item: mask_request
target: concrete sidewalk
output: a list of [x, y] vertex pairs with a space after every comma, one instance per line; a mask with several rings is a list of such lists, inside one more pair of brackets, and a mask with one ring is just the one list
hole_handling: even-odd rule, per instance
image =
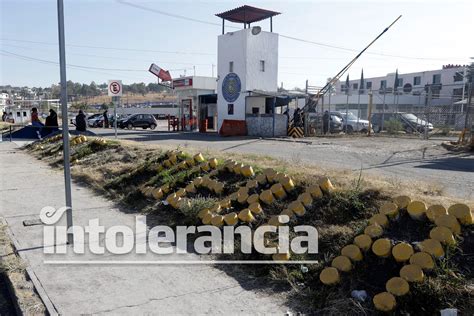
[[[47, 264], [44, 260], [117, 260], [136, 261], [171, 260], [201, 260], [197, 255], [171, 255], [164, 257], [148, 253], [144, 255], [131, 254], [118, 256], [109, 254], [100, 256], [88, 253], [81, 255], [44, 255], [43, 232], [43, 225], [23, 226], [23, 220], [37, 219], [42, 206], [51, 206], [58, 208], [64, 206], [63, 172], [53, 169], [23, 152], [13, 143], [2, 142], [0, 146], [0, 164], [2, 168], [0, 184], [0, 216], [4, 217], [23, 255], [44, 292], [43, 296], [51, 301], [58, 313], [67, 315], [74, 314], [162, 314], [170, 315], [183, 314], [284, 314], [288, 309], [284, 304], [285, 300], [279, 295], [271, 295], [256, 291], [256, 286], [251, 278], [239, 277], [238, 281], [221, 270], [209, 265], [140, 265], [132, 263], [123, 265], [72, 264]], [[135, 225], [135, 216], [117, 210], [113, 203], [96, 195], [89, 189], [73, 184], [74, 225], [85, 225], [89, 219], [97, 218], [107, 227], [114, 225], [126, 225], [134, 229]]]

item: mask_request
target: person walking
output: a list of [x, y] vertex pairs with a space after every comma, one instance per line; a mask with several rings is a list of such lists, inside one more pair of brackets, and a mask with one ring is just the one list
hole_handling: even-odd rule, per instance
[[109, 121], [108, 114], [108, 110], [105, 110], [103, 113], [103, 118], [104, 116], [103, 123], [104, 121], [103, 126], [105, 128], [109, 128]]
[[50, 113], [47, 117], [45, 121], [45, 130], [44, 134], [46, 135], [49, 134], [54, 131], [58, 130], [58, 122], [57, 113], [52, 109], [50, 109], [49, 112]]
[[87, 125], [86, 122], [86, 116], [85, 116], [83, 111], [81, 110], [79, 110], [79, 112], [77, 116], [76, 117], [76, 131], [83, 132], [87, 131], [86, 130]]

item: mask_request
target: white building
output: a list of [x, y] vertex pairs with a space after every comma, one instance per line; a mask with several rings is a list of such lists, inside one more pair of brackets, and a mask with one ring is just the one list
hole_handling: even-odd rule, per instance
[[[223, 124], [226, 131], [230, 130], [235, 134], [245, 134], [246, 129], [254, 129], [247, 125], [252, 124], [256, 120], [246, 118], [250, 115], [262, 117], [266, 114], [271, 115], [274, 120], [274, 109], [278, 86], [278, 34], [272, 32], [272, 17], [280, 13], [247, 6], [243, 6], [217, 15], [222, 18], [223, 26], [223, 32], [218, 38], [218, 62], [217, 66], [218, 76], [217, 100], [218, 130], [221, 134], [228, 134], [222, 130]], [[225, 33], [224, 28], [224, 20], [244, 24], [244, 29]], [[263, 31], [260, 26], [252, 26], [250, 24], [270, 18], [270, 31]], [[286, 125], [283, 129], [286, 135]], [[274, 131], [276, 125], [272, 123]], [[281, 124], [277, 124], [278, 130]]]

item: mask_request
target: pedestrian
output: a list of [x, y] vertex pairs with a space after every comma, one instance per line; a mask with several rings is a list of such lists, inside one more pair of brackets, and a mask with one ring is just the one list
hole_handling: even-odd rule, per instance
[[31, 111], [31, 122], [33, 126], [39, 127], [43, 127], [45, 125], [40, 121], [38, 111], [36, 107], [33, 107]]
[[300, 123], [301, 119], [300, 112], [301, 110], [298, 108], [297, 108], [294, 113], [293, 119], [293, 123], [295, 127], [300, 127]]
[[86, 130], [86, 125], [87, 127], [86, 121], [86, 117], [81, 109], [80, 111], [79, 109], [79, 113], [76, 117], [76, 131], [83, 132], [87, 131]]
[[326, 109], [322, 118], [323, 122], [323, 134], [327, 134], [329, 130], [329, 113]]
[[104, 122], [103, 121], [104, 128], [109, 128], [109, 120], [108, 115], [108, 111], [107, 109], [103, 112]]
[[49, 112], [50, 113], [48, 117], [46, 118], [45, 125], [48, 127], [58, 127], [58, 120], [57, 113], [52, 109], [50, 109]]
[[6, 112], [4, 110], [2, 116], [2, 121], [5, 122], [6, 121], [8, 116]]

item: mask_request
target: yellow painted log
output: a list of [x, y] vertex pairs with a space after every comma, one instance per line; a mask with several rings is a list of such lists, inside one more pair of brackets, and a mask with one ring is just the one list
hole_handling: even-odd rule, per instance
[[430, 232], [430, 238], [433, 239], [437, 240], [442, 243], [450, 245], [454, 245], [455, 244], [455, 240], [453, 235], [450, 229], [446, 227], [442, 226], [438, 226], [433, 228]]
[[179, 170], [186, 170], [188, 167], [187, 163], [185, 162], [187, 161], [183, 161], [179, 163], [178, 162], [177, 166]]
[[266, 168], [268, 169], [263, 170], [263, 174], [265, 175], [268, 182], [273, 182], [275, 177], [277, 173], [274, 169], [270, 168]]
[[329, 178], [325, 177], [326, 178], [322, 178], [319, 182], [319, 185], [321, 189], [324, 193], [330, 193], [334, 191], [335, 189], [331, 182]]
[[211, 212], [214, 213], [220, 213], [222, 210], [222, 208], [219, 203], [215, 203], [210, 209]]
[[400, 276], [404, 279], [409, 282], [422, 282], [424, 278], [424, 274], [423, 271], [420, 266], [419, 266], [415, 264], [409, 264], [404, 266], [403, 266], [400, 271]]
[[319, 198], [323, 196], [323, 194], [319, 185], [312, 185], [305, 190], [309, 193], [310, 193], [313, 198]]
[[212, 213], [208, 212], [210, 213], [205, 214], [202, 219], [202, 223], [205, 225], [210, 225], [212, 220], [216, 215]]
[[185, 188], [182, 188], [177, 191], [176, 192], [176, 196], [180, 197], [184, 197], [186, 195], [186, 191]]
[[389, 256], [391, 252], [391, 249], [392, 245], [390, 240], [386, 238], [380, 238], [382, 239], [377, 239], [372, 245], [372, 250], [375, 255], [385, 258]]
[[264, 190], [260, 195], [259, 197], [261, 201], [268, 205], [272, 204], [275, 200], [275, 199], [273, 195], [271, 190]]
[[168, 168], [172, 167], [172, 163], [168, 160], [164, 160], [163, 162], [164, 166]]
[[341, 255], [342, 256], [338, 256], [332, 260], [331, 266], [342, 272], [348, 272], [352, 270], [352, 263], [348, 257]]
[[248, 189], [258, 188], [259, 184], [257, 180], [250, 180], [246, 183], [245, 187]]
[[409, 215], [412, 219], [418, 220], [422, 220], [425, 216], [426, 212], [426, 206], [424, 202], [420, 201], [411, 201], [407, 207], [407, 211]]
[[438, 217], [435, 219], [435, 223], [437, 226], [441, 226], [449, 228], [454, 234], [459, 235], [461, 232], [461, 227], [457, 219], [454, 215], [448, 214], [446, 215], [442, 215]]
[[176, 198], [177, 198], [177, 197], [176, 193], [171, 193], [173, 194], [169, 194], [166, 199], [166, 203], [167, 201], [169, 205], [170, 204], [172, 203], [169, 201], [171, 201]]
[[277, 253], [272, 255], [272, 260], [277, 261], [288, 261], [290, 258], [290, 253]]
[[227, 198], [225, 199], [220, 201], [219, 204], [221, 207], [221, 209], [226, 209], [231, 207], [231, 200]]
[[239, 194], [237, 199], [238, 203], [242, 204], [246, 204], [249, 197], [248, 193], [241, 193]]
[[373, 299], [373, 303], [375, 307], [378, 311], [387, 312], [393, 311], [395, 309], [396, 305], [396, 300], [394, 296], [390, 293], [386, 292], [382, 292], [375, 295]]
[[238, 215], [234, 212], [230, 212], [232, 213], [227, 214], [224, 216], [224, 220], [227, 225], [232, 226], [236, 225], [238, 222]]
[[332, 285], [336, 284], [340, 282], [340, 278], [339, 273], [337, 269], [333, 267], [328, 267], [324, 269], [321, 272], [319, 277], [321, 282], [326, 285]]
[[278, 199], [283, 199], [287, 196], [286, 192], [283, 187], [280, 183], [276, 183], [272, 185], [271, 189], [270, 189], [273, 195]]
[[249, 205], [249, 209], [252, 213], [256, 214], [260, 214], [264, 211], [263, 210], [261, 206], [258, 202], [254, 202], [256, 203], [253, 203]]
[[383, 229], [380, 225], [376, 224], [372, 224], [370, 225], [369, 225], [365, 228], [364, 233], [372, 238], [377, 238], [383, 235]]
[[297, 199], [298, 200], [307, 208], [311, 207], [313, 202], [313, 199], [310, 193], [305, 192], [305, 193], [300, 194]]
[[375, 214], [369, 219], [369, 223], [373, 225], [374, 224], [376, 224], [382, 227], [386, 227], [390, 224], [389, 223], [387, 216], [383, 214], [377, 213], [379, 214]]
[[289, 209], [294, 213], [299, 216], [303, 216], [304, 215], [306, 211], [303, 204], [299, 201], [293, 201], [288, 205], [288, 209]]
[[211, 177], [216, 176], [219, 174], [219, 170], [215, 169], [211, 171], [210, 171], [208, 175]]
[[372, 242], [372, 240], [370, 236], [365, 234], [363, 234], [356, 236], [354, 239], [354, 244], [358, 246], [361, 250], [366, 251], [367, 251], [371, 248]]
[[396, 261], [399, 262], [404, 262], [409, 260], [410, 258], [414, 253], [413, 247], [410, 244], [403, 242], [396, 244], [392, 249], [392, 254]]
[[201, 177], [196, 177], [195, 179], [194, 177], [192, 184], [193, 182], [194, 186], [198, 188], [202, 186], [203, 182], [203, 178]]
[[259, 194], [256, 193], [251, 195], [247, 198], [247, 202], [249, 205], [254, 203], [259, 202]]
[[424, 270], [430, 270], [434, 268], [434, 261], [431, 255], [426, 252], [422, 251], [423, 252], [417, 252], [410, 257], [410, 264], [415, 264], [419, 266]]
[[193, 156], [193, 157], [196, 162], [201, 163], [205, 161], [204, 157], [203, 157], [202, 153], [199, 153]]
[[240, 173], [245, 177], [253, 177], [255, 174], [253, 169], [250, 165], [246, 165], [242, 167]]
[[214, 216], [211, 220], [211, 225], [219, 227], [223, 226], [224, 222], [224, 216], [220, 215], [218, 215]]
[[191, 157], [189, 159], [188, 157], [185, 161], [187, 166], [191, 167], [196, 165], [196, 164], [195, 160]]
[[281, 184], [281, 179], [287, 175], [281, 172], [276, 172], [275, 176], [273, 177], [273, 181], [276, 182], [280, 182]]
[[211, 168], [207, 162], [204, 162], [200, 164], [199, 167], [202, 171], [207, 172], [211, 169]]
[[397, 205], [399, 209], [406, 209], [410, 203], [411, 202], [411, 198], [409, 196], [401, 195], [402, 196], [398, 196], [393, 199], [393, 202]]
[[169, 193], [170, 189], [169, 184], [165, 184], [160, 187], [162, 190], [164, 194], [165, 194]]
[[352, 244], [345, 246], [341, 251], [341, 255], [345, 256], [352, 260], [353, 261], [360, 261], [364, 258], [363, 257], [362, 253], [359, 247], [353, 244]]
[[428, 253], [437, 258], [443, 257], [445, 253], [443, 248], [441, 244], [438, 240], [432, 239], [425, 239], [424, 241], [420, 243], [420, 249], [423, 251]]
[[152, 191], [152, 193], [153, 197], [158, 200], [161, 200], [163, 197], [163, 190], [162, 192], [161, 188], [157, 188]]
[[460, 223], [466, 225], [470, 225], [474, 223], [474, 220], [473, 213], [470, 209], [468, 205], [460, 203], [456, 203], [458, 204], [451, 205], [448, 209], [448, 214], [450, 214], [456, 217]]
[[198, 217], [201, 219], [203, 219], [205, 215], [209, 214], [211, 213], [209, 209], [207, 208], [205, 208], [198, 212]]
[[408, 282], [404, 279], [400, 277], [394, 277], [392, 278], [386, 282], [386, 291], [396, 296], [401, 296], [406, 295], [409, 291], [410, 288]]
[[175, 198], [171, 199], [169, 203], [174, 209], [178, 209], [181, 201], [182, 201], [181, 197], [176, 196]]
[[248, 194], [249, 189], [246, 187], [240, 187], [237, 192], [239, 194]]
[[273, 226], [277, 226], [285, 225], [285, 219], [284, 221], [283, 215], [275, 215], [271, 216], [268, 222], [268, 225]]
[[381, 213], [389, 217], [390, 218], [395, 218], [398, 214], [398, 208], [397, 204], [391, 202], [387, 202], [383, 204], [380, 209], [380, 213]]
[[265, 184], [267, 183], [267, 179], [265, 174], [260, 174], [254, 179], [261, 185]]
[[285, 176], [281, 178], [280, 177], [280, 182], [283, 186], [286, 191], [286, 192], [290, 192], [294, 190], [295, 186], [294, 182], [293, 181], [290, 177], [286, 176]]
[[193, 182], [189, 183], [185, 188], [186, 192], [191, 193], [196, 193], [196, 188]]
[[212, 169], [216, 169], [218, 165], [218, 160], [216, 158], [212, 158], [208, 160], [209, 165]]
[[214, 182], [213, 187], [212, 185], [212, 190], [217, 194], [221, 194], [223, 191], [224, 187], [224, 183], [218, 182]]
[[233, 172], [236, 174], [242, 174], [242, 167], [244, 167], [244, 165], [240, 163], [236, 163], [233, 168]]
[[437, 217], [448, 214], [446, 209], [443, 205], [435, 204], [436, 205], [432, 205], [427, 208], [426, 214], [428, 218], [431, 222], [434, 222]]
[[236, 201], [239, 195], [239, 193], [238, 192], [234, 192], [232, 193], [227, 197], [231, 200], [234, 201]]
[[243, 221], [246, 222], [253, 222], [255, 219], [252, 213], [249, 209], [246, 208], [239, 212], [238, 218]]
[[174, 165], [177, 163], [177, 159], [178, 160], [176, 155], [170, 155], [168, 159], [172, 165]]
[[294, 214], [293, 211], [289, 209], [287, 209], [283, 210], [280, 214], [281, 215], [285, 215], [289, 217], [290, 219], [294, 217], [295, 216], [295, 212]]

